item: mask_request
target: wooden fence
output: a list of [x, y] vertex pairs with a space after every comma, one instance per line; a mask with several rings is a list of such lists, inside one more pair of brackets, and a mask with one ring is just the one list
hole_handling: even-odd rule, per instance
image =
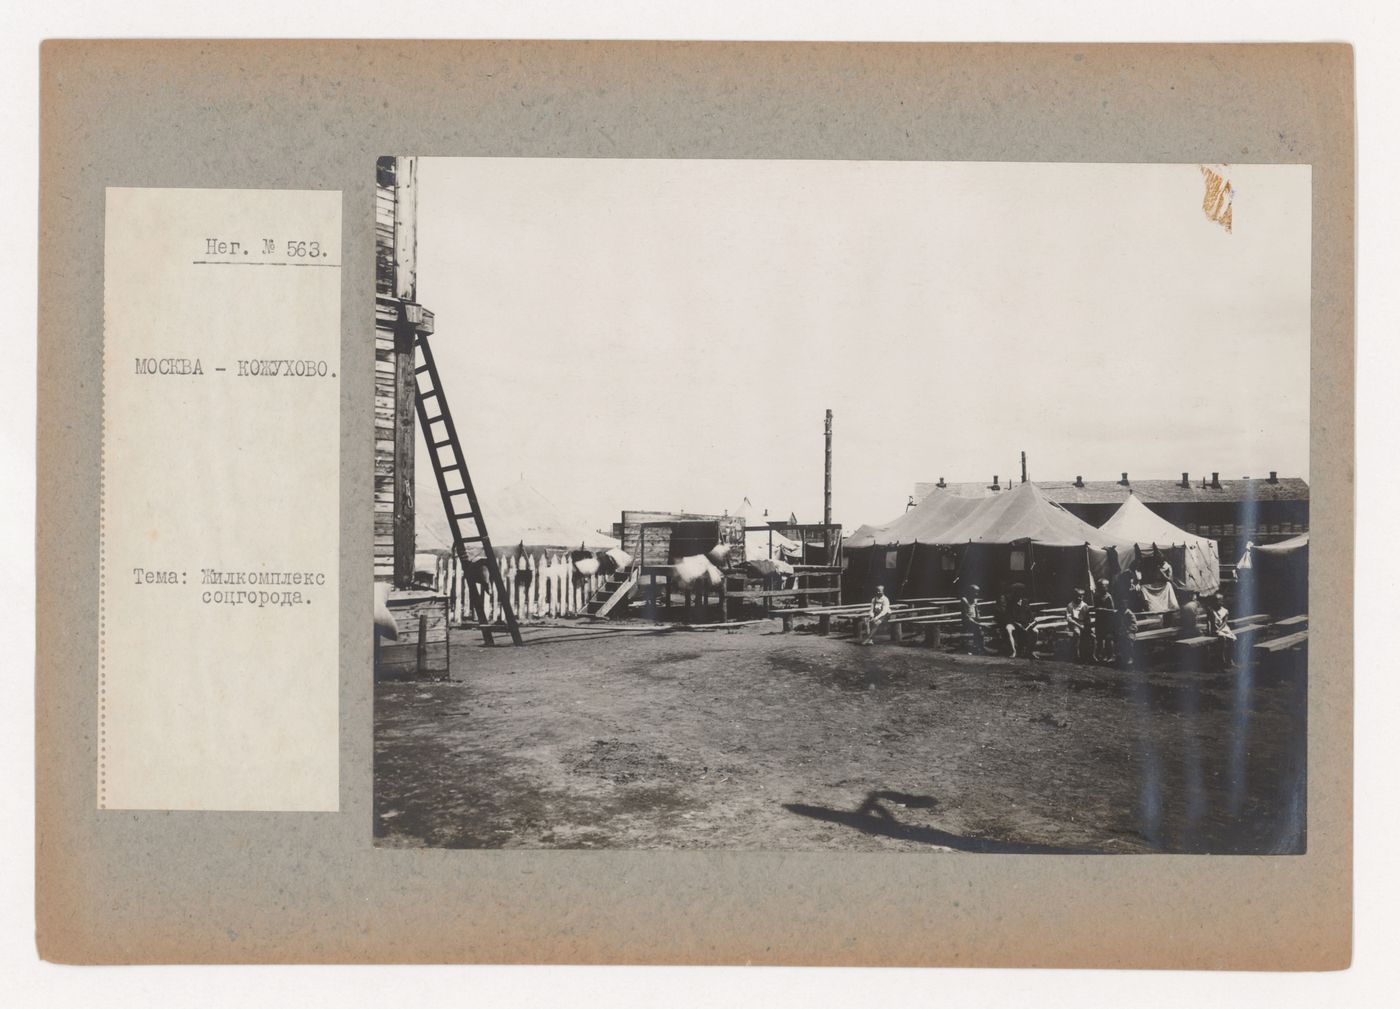
[[[502, 576], [519, 621], [536, 620], [580, 614], [591, 596], [604, 580], [601, 574], [580, 578], [575, 577], [573, 565], [566, 553], [518, 558], [514, 555], [498, 555]], [[473, 622], [470, 606], [470, 598], [459, 561], [455, 556], [439, 557], [434, 579], [434, 590], [448, 597], [450, 623], [454, 626]], [[493, 587], [488, 586], [484, 601], [488, 621], [495, 623], [503, 619], [500, 602]], [[528, 574], [528, 578], [517, 577], [523, 573]]]

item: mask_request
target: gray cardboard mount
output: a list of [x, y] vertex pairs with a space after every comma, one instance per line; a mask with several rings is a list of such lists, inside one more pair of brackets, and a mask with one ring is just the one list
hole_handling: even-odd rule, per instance
[[[1322, 970], [1347, 966], [1351, 949], [1354, 204], [1353, 55], [1348, 45], [938, 45], [682, 43], [53, 41], [42, 48], [37, 655], [37, 938], [43, 957], [66, 962], [554, 962], [1060, 966]], [[1309, 691], [1308, 853], [1289, 857], [393, 850], [372, 845], [371, 501], [374, 165], [382, 153], [471, 156], [1307, 163], [1312, 164], [1312, 629]], [[95, 801], [96, 637], [104, 191], [107, 186], [336, 189], [344, 192], [343, 349], [342, 381], [341, 550], [341, 811], [336, 814], [98, 812]]]

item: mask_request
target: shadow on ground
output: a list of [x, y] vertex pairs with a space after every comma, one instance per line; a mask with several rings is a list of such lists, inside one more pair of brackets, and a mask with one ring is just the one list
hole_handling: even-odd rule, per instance
[[908, 808], [931, 809], [937, 805], [936, 798], [885, 790], [876, 790], [869, 793], [864, 802], [854, 812], [796, 803], [784, 803], [783, 808], [793, 813], [850, 827], [868, 834], [944, 847], [959, 851], [987, 854], [1094, 854], [1096, 849], [1063, 847], [1050, 845], [961, 836], [932, 827], [902, 823], [883, 803], [888, 800]]

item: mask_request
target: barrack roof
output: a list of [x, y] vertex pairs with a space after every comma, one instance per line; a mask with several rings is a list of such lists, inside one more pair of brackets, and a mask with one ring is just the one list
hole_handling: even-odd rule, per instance
[[[1208, 478], [1203, 488], [1199, 478], [1191, 481], [1189, 486], [1183, 486], [1180, 480], [1160, 479], [1132, 480], [1126, 485], [1116, 481], [1083, 481], [1082, 487], [1073, 481], [1033, 481], [1050, 501], [1062, 504], [1122, 504], [1131, 493], [1145, 504], [1170, 503], [1233, 503], [1247, 501], [1292, 501], [1309, 499], [1309, 485], [1303, 479], [1279, 477], [1274, 483], [1267, 478], [1219, 479], [1219, 486], [1212, 486]], [[914, 499], [920, 502], [935, 490], [971, 498], [989, 497], [1009, 490], [1008, 484], [1001, 483], [995, 491], [989, 482], [970, 482], [948, 483], [942, 489], [934, 482], [915, 483]]]

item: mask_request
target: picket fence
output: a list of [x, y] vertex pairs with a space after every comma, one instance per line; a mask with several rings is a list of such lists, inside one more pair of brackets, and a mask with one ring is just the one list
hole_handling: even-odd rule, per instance
[[[605, 581], [600, 574], [577, 579], [570, 559], [564, 552], [556, 555], [498, 555], [502, 576], [518, 620], [539, 620], [580, 614], [594, 592]], [[439, 557], [434, 580], [434, 590], [448, 597], [450, 622], [454, 625], [475, 622], [470, 607], [470, 599], [460, 562], [455, 556]], [[487, 586], [484, 603], [488, 621], [495, 624], [503, 620], [501, 602], [493, 586]], [[521, 572], [529, 572], [528, 585], [519, 585]]]

